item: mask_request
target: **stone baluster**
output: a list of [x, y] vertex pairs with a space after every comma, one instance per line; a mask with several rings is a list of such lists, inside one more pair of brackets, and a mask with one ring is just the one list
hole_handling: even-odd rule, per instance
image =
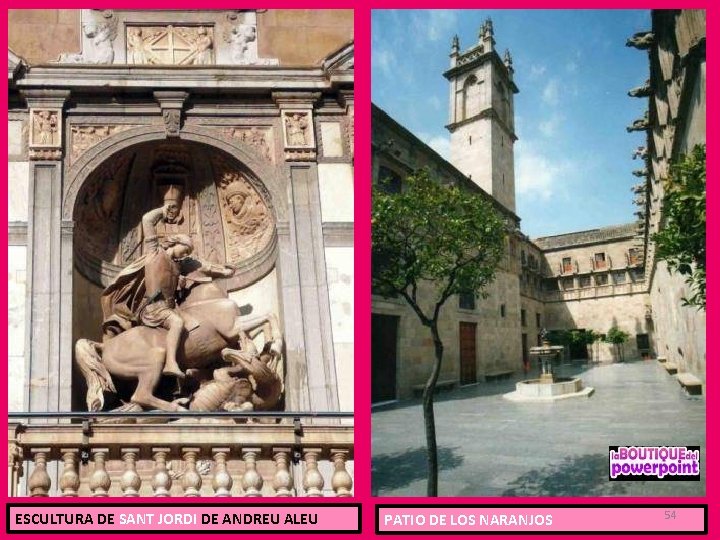
[[227, 457], [230, 451], [230, 448], [213, 448], [212, 453], [214, 456], [215, 468], [212, 482], [212, 486], [216, 497], [226, 497], [231, 496], [233, 481], [232, 477], [227, 470]]
[[276, 471], [273, 480], [273, 485], [276, 497], [288, 497], [293, 496], [293, 489], [294, 481], [289, 468], [289, 459], [291, 448], [274, 448], [273, 453], [276, 466]]
[[59, 482], [59, 486], [62, 497], [77, 497], [80, 484], [80, 479], [79, 475], [77, 454], [79, 450], [78, 448], [63, 448], [61, 451], [63, 462], [63, 470]]
[[353, 482], [352, 478], [346, 469], [346, 463], [349, 451], [345, 449], [331, 449], [331, 454], [334, 467], [334, 471], [331, 482], [332, 487], [337, 497], [348, 497], [352, 496], [352, 490]]
[[136, 468], [136, 461], [139, 454], [139, 448], [122, 448], [121, 451], [122, 458], [125, 464], [125, 470], [120, 479], [120, 485], [123, 496], [128, 497], [138, 496], [141, 485], [141, 479]]
[[324, 480], [318, 468], [318, 458], [321, 451], [319, 448], [304, 448], [305, 470], [303, 478], [303, 486], [306, 496], [311, 497], [323, 497]]
[[34, 469], [28, 480], [28, 490], [31, 497], [48, 496], [51, 485], [51, 479], [47, 472], [47, 457], [51, 448], [31, 448], [30, 452], [33, 458], [34, 464]]
[[168, 471], [166, 462], [168, 453], [170, 452], [170, 448], [152, 448], [155, 462], [155, 468], [153, 474], [151, 485], [155, 496], [160, 497], [170, 496], [170, 489], [172, 485], [172, 479]]
[[262, 449], [258, 448], [243, 448], [242, 451], [243, 457], [245, 464], [245, 471], [241, 480], [241, 484], [244, 491], [244, 496], [250, 497], [254, 496], [258, 497], [262, 496], [261, 492], [263, 485], [263, 480], [261, 476], [257, 471], [256, 466], [256, 458]]
[[196, 497], [200, 496], [200, 489], [202, 485], [202, 479], [197, 469], [197, 457], [200, 451], [200, 448], [183, 448], [182, 452], [185, 462], [185, 466], [182, 481], [182, 485], [185, 497]]
[[15, 443], [11, 442], [8, 449], [8, 496], [13, 497], [17, 496], [17, 493], [19, 480], [23, 473], [23, 449]]
[[111, 484], [111, 479], [105, 468], [105, 463], [106, 457], [109, 451], [106, 447], [101, 449], [93, 449], [92, 451], [95, 468], [89, 480], [89, 486], [93, 497], [104, 497], [108, 496], [109, 491]]

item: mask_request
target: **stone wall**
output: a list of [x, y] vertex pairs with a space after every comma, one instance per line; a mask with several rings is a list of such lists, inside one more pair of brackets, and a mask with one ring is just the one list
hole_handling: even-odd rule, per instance
[[704, 382], [706, 377], [706, 313], [694, 307], [682, 306], [682, 299], [689, 295], [683, 276], [668, 273], [666, 262], [657, 262], [650, 293], [654, 326], [655, 344], [657, 355], [664, 356], [670, 361], [677, 364], [680, 372], [687, 371], [697, 376]]
[[[704, 10], [654, 10], [652, 15], [654, 40], [649, 52], [650, 77], [652, 92], [648, 99], [649, 125], [646, 150], [649, 173], [646, 185], [649, 211], [644, 225], [650, 234], [660, 230], [664, 225], [662, 203], [664, 194], [663, 181], [667, 176], [670, 163], [691, 150], [697, 144], [704, 144], [706, 139], [706, 74], [705, 41], [706, 27]], [[655, 346], [658, 354], [677, 364], [679, 372], [690, 372], [705, 382], [706, 378], [706, 317], [704, 311], [682, 305], [689, 292], [682, 276], [669, 274], [666, 262], [658, 261], [654, 255], [654, 244], [648, 243], [648, 278], [653, 321], [655, 326]]]
[[27, 255], [25, 246], [12, 246], [8, 247], [8, 323], [8, 411], [21, 411], [25, 409], [25, 401], [27, 394], [25, 390], [26, 380], [25, 345], [26, 334], [25, 327], [26, 261]]
[[79, 51], [81, 46], [81, 10], [47, 9], [9, 9], [8, 14], [8, 47], [32, 64], [41, 64], [56, 60], [62, 52]]
[[[617, 295], [595, 298], [587, 298], [582, 300], [545, 303], [544, 309], [547, 328], [552, 330], [567, 329], [578, 329], [591, 330], [604, 335], [613, 325], [629, 334], [629, 338], [624, 347], [624, 354], [626, 359], [640, 358], [636, 338], [637, 334], [652, 334], [653, 328], [651, 322], [646, 319], [646, 314], [649, 297], [646, 292], [637, 294]], [[593, 347], [593, 361], [611, 361], [616, 360], [612, 345], [598, 342]]]
[[258, 52], [261, 57], [279, 58], [281, 65], [317, 65], [327, 56], [348, 42], [353, 37], [354, 25], [353, 10], [338, 10], [322, 9], [318, 10], [288, 9], [269, 10], [259, 10], [257, 14], [258, 34], [265, 37], [260, 43]]
[[[444, 347], [443, 365], [438, 381], [458, 384], [460, 379], [460, 362], [459, 329], [461, 322], [476, 323], [476, 371], [478, 380], [482, 382], [484, 374], [499, 371], [509, 371], [520, 372], [522, 365], [519, 283], [517, 275], [499, 270], [494, 281], [486, 289], [488, 298], [477, 298], [475, 310], [459, 308], [459, 300], [456, 296], [448, 299], [441, 312], [439, 331]], [[408, 307], [404, 300], [384, 298], [373, 296], [373, 313], [399, 316], [397, 359], [397, 398], [402, 399], [413, 397], [414, 387], [424, 385], [430, 373], [434, 360], [434, 351], [430, 330], [421, 324], [414, 312]], [[418, 297], [425, 299], [424, 307], [429, 309], [431, 300], [434, 296], [434, 288], [425, 282], [419, 287]], [[527, 322], [535, 325], [534, 316]]]
[[8, 374], [10, 383], [8, 387], [8, 406], [10, 411], [24, 411], [28, 393], [26, 389], [28, 382], [26, 371], [27, 365], [25, 359], [27, 334], [26, 330], [27, 258], [26, 238], [28, 222], [29, 196], [29, 166], [25, 141], [27, 137], [27, 115], [21, 112], [12, 112], [8, 124], [8, 210], [9, 234], [8, 259], [8, 301], [9, 315], [8, 338]]

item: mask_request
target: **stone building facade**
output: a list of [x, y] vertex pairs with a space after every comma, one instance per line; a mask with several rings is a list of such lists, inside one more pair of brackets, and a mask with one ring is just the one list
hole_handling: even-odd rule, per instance
[[[64, 412], [85, 410], [84, 382], [74, 363], [74, 345], [80, 337], [101, 341], [100, 294], [120, 270], [143, 253], [141, 215], [162, 204], [162, 182], [170, 177], [185, 194], [180, 221], [158, 229], [160, 237], [183, 232], [192, 238], [197, 256], [209, 262], [230, 265], [236, 273], [220, 285], [247, 316], [265, 313], [279, 320], [284, 341], [283, 412], [336, 413], [353, 411], [353, 203], [354, 105], [353, 14], [351, 10], [10, 10], [9, 15], [9, 173], [10, 411]], [[203, 458], [212, 462], [199, 489], [211, 495], [213, 475], [223, 475], [225, 470], [238, 473], [233, 493], [273, 492], [273, 481], [289, 469], [297, 480], [281, 487], [284, 494], [348, 494], [333, 491], [328, 475], [343, 474], [352, 464], [352, 418], [340, 420], [306, 420], [309, 439], [290, 456], [298, 430], [278, 423], [277, 433], [259, 437], [245, 426], [195, 431], [179, 427], [135, 449], [122, 448], [122, 425], [97, 433], [88, 450], [96, 458], [95, 469], [115, 474], [131, 461], [143, 479], [143, 493], [150, 494], [149, 478], [161, 463], [184, 459], [186, 471]], [[76, 486], [72, 474], [79, 452], [74, 443], [62, 450], [39, 428], [32, 449], [24, 441], [28, 425], [8, 434], [19, 471], [23, 459], [33, 460], [24, 477], [29, 491], [57, 493], [69, 484], [86, 493], [104, 489], [104, 481]], [[173, 495], [194, 490], [194, 481], [176, 482]], [[303, 485], [303, 476], [317, 477], [318, 464], [327, 481]], [[62, 477], [56, 463], [61, 457], [70, 476]], [[126, 488], [112, 480], [113, 493]]]
[[[492, 22], [482, 24], [478, 42], [462, 53], [457, 36], [452, 43], [449, 70], [444, 74], [450, 84], [450, 163], [377, 107], [372, 108], [373, 181], [390, 179], [399, 190], [403, 176], [424, 167], [443, 182], [453, 181], [495, 201], [497, 210], [516, 228], [507, 241], [507, 255], [487, 291], [488, 299], [458, 298], [446, 304], [440, 326], [445, 348], [445, 362], [439, 380], [442, 386], [469, 384], [524, 369], [530, 347], [538, 344], [539, 330], [592, 330], [603, 335], [614, 325], [630, 335], [623, 348], [625, 358], [668, 356], [684, 371], [705, 380], [705, 314], [680, 305], [686, 292], [682, 278], [668, 274], [665, 264], [654, 259], [651, 235], [661, 227], [662, 204], [661, 181], [667, 171], [667, 162], [705, 139], [704, 41], [704, 11], [653, 11], [653, 32], [657, 36], [650, 47], [651, 82], [644, 96], [651, 95], [650, 120], [642, 125], [648, 132], [648, 147], [639, 151], [649, 168], [642, 175], [643, 182], [633, 188], [640, 208], [637, 222], [534, 239], [523, 235], [515, 208], [513, 153], [514, 133], [513, 95], [519, 91], [513, 80], [512, 56], [506, 51], [502, 59], [496, 50]], [[419, 391], [427, 378], [433, 356], [430, 335], [403, 301], [373, 296], [373, 402], [409, 398]], [[569, 351], [576, 357], [587, 357], [594, 361], [616, 361], [616, 352], [612, 345], [600, 341], [585, 349]], [[671, 117], [667, 101], [671, 93], [676, 99]], [[662, 77], [661, 65], [671, 76]]]
[[640, 127], [647, 135], [647, 144], [635, 151], [642, 164], [640, 182], [634, 187], [641, 210], [639, 227], [644, 239], [646, 278], [651, 305], [657, 354], [676, 364], [679, 372], [690, 372], [705, 382], [706, 340], [706, 312], [682, 304], [682, 299], [690, 294], [682, 276], [669, 273], [666, 262], [657, 260], [653, 243], [646, 239], [663, 227], [663, 179], [667, 177], [670, 163], [691, 152], [694, 146], [706, 143], [706, 15], [704, 10], [653, 10], [651, 32], [641, 35], [638, 54], [648, 53], [649, 71], [646, 83], [630, 92], [631, 97], [648, 100], [648, 115], [640, 121]]

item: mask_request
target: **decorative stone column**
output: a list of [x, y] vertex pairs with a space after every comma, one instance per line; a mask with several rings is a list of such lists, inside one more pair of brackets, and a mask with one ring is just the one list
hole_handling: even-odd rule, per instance
[[78, 461], [77, 457], [79, 450], [78, 448], [62, 448], [61, 452], [64, 465], [59, 484], [62, 497], [77, 497], [80, 484]]
[[137, 471], [136, 461], [140, 451], [140, 448], [122, 448], [120, 453], [125, 464], [125, 470], [120, 479], [120, 486], [124, 497], [129, 497], [138, 496], [142, 484], [141, 479]]
[[[63, 223], [61, 210], [63, 160], [65, 140], [63, 129], [64, 121], [63, 107], [70, 93], [66, 90], [32, 89], [23, 92], [30, 112], [28, 131], [29, 181], [29, 200], [27, 250], [26, 334], [25, 338], [26, 372], [25, 384], [26, 410], [35, 412], [56, 411], [69, 411], [71, 407], [72, 350], [72, 233], [67, 240], [65, 233], [66, 227], [72, 232], [72, 224]], [[59, 469], [57, 461], [46, 464], [46, 474], [50, 477], [53, 486], [59, 486]]]
[[324, 480], [318, 468], [318, 461], [321, 451], [319, 448], [304, 448], [305, 470], [303, 477], [303, 488], [307, 497], [323, 497]]
[[273, 487], [275, 490], [275, 496], [280, 497], [288, 497], [293, 496], [293, 490], [294, 480], [289, 468], [289, 457], [291, 453], [291, 448], [273, 448], [273, 455], [276, 467], [276, 471], [273, 478]]
[[286, 381], [287, 410], [335, 411], [339, 410], [329, 300], [327, 286], [319, 187], [316, 159], [317, 155], [313, 115], [313, 105], [321, 95], [317, 93], [274, 92], [273, 98], [279, 107], [283, 133], [284, 153], [290, 180], [288, 224], [278, 223], [278, 234], [288, 371]]
[[154, 468], [151, 484], [155, 497], [159, 497], [170, 496], [170, 490], [172, 486], [172, 479], [167, 468], [167, 456], [170, 452], [170, 448], [153, 448], [152, 450], [155, 462], [155, 470]]
[[346, 463], [349, 451], [345, 449], [331, 449], [330, 453], [334, 466], [334, 470], [331, 482], [334, 491], [338, 497], [348, 497], [352, 496], [352, 492], [353, 480], [346, 468]]
[[228, 497], [232, 495], [231, 492], [233, 484], [233, 480], [227, 469], [227, 457], [231, 450], [228, 446], [224, 448], [213, 448], [212, 453], [214, 457], [215, 467], [214, 473], [212, 481], [212, 486], [216, 497]]
[[31, 497], [44, 496], [48, 496], [52, 484], [51, 479], [47, 471], [47, 457], [50, 452], [50, 448], [31, 448], [30, 453], [33, 459], [34, 465], [33, 471], [28, 480], [28, 491]]

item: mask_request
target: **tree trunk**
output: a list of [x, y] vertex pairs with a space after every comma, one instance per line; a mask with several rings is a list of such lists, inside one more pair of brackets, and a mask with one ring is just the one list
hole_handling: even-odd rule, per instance
[[434, 392], [441, 368], [443, 353], [443, 345], [440, 339], [436, 321], [432, 321], [430, 328], [433, 338], [435, 353], [435, 360], [431, 374], [425, 386], [423, 394], [423, 411], [425, 427], [427, 447], [428, 473], [427, 496], [437, 496], [438, 478], [438, 462], [435, 423], [433, 406], [434, 398]]

